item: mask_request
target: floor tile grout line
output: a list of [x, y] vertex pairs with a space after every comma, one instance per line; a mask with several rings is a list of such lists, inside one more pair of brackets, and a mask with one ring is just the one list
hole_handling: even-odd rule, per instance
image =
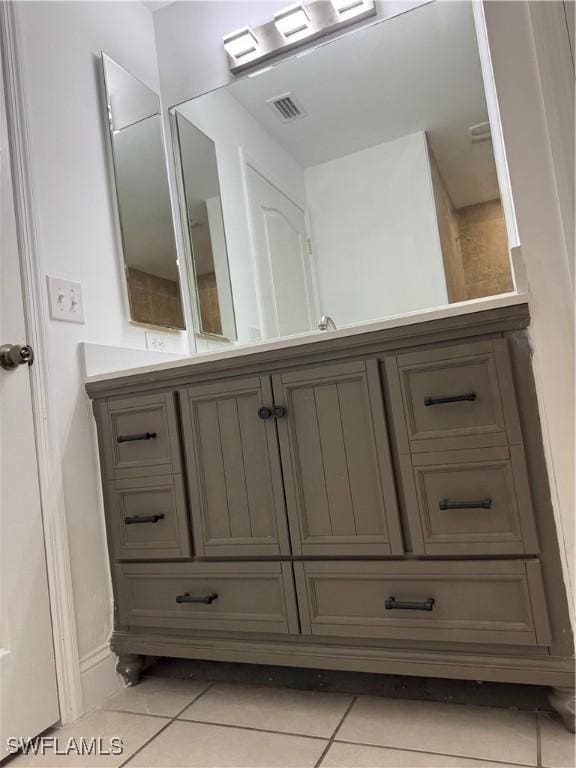
[[[124, 768], [124, 766], [128, 766], [135, 756], [137, 755], [149, 745], [163, 732], [176, 721], [178, 715], [182, 714], [185, 710], [200, 698], [207, 691], [211, 688], [214, 682], [210, 682], [205, 689], [198, 694], [184, 707], [168, 720], [168, 722], [151, 737], [148, 739], [124, 761], [120, 764], [119, 768]], [[163, 716], [149, 715], [153, 717], [161, 717]]]
[[172, 719], [176, 720], [190, 707], [194, 704], [202, 697], [215, 685], [215, 681], [211, 681], [213, 682], [208, 683], [207, 687], [194, 697], [184, 708], [180, 710], [174, 715]]
[[[93, 712], [105, 712], [117, 714], [124, 714], [148, 717], [166, 720], [166, 719], [171, 720], [175, 717], [168, 715], [161, 715], [153, 713], [145, 712], [136, 712], [132, 710], [127, 710], [118, 708], [116, 709], [111, 708], [99, 707]], [[93, 713], [89, 712], [87, 716]]]
[[355, 694], [347, 707], [342, 717], [337, 725], [314, 767], [315, 768], [319, 768], [324, 760], [328, 752], [344, 722], [348, 716], [358, 698]]
[[520, 768], [538, 768], [534, 764], [524, 763], [519, 763], [508, 760], [507, 761], [491, 758], [472, 757], [458, 754], [425, 750], [415, 747], [398, 747], [380, 744], [352, 741], [334, 738], [334, 743], [355, 746], [359, 746], [370, 747], [380, 749], [385, 749], [402, 752], [411, 752], [421, 754], [455, 758], [460, 759], [472, 760], [483, 763], [501, 764], [507, 766], [514, 766]]
[[539, 712], [536, 716], [536, 721], [537, 743], [537, 764], [538, 768], [541, 768], [542, 764], [542, 754], [541, 731], [541, 716]]
[[236, 724], [218, 722], [214, 721], [200, 720], [179, 717], [174, 719], [181, 723], [191, 723], [199, 725], [204, 725], [244, 730], [253, 732], [280, 735], [325, 741], [329, 738], [326, 736], [319, 736], [294, 732], [280, 731]]
[[118, 768], [123, 768], [129, 765], [132, 760], [146, 747], [172, 724], [175, 720], [171, 719], [152, 736], [148, 739], [126, 759], [126, 760], [119, 764]]

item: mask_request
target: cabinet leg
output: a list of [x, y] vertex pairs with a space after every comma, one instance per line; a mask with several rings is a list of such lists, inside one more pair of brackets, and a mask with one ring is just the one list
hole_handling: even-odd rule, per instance
[[141, 674], [144, 668], [145, 656], [133, 654], [119, 655], [116, 667], [116, 671], [122, 676], [127, 687], [137, 685], [140, 681]]
[[550, 703], [553, 707], [560, 715], [567, 729], [572, 733], [576, 732], [575, 723], [576, 689], [572, 687], [557, 687], [552, 689], [549, 698]]

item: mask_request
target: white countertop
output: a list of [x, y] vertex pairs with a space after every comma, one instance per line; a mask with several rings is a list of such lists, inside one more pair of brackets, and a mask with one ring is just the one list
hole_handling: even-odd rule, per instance
[[85, 377], [85, 383], [112, 380], [134, 374], [150, 373], [161, 370], [174, 369], [199, 363], [238, 357], [276, 349], [312, 344], [329, 338], [342, 338], [390, 328], [399, 327], [439, 319], [469, 314], [501, 307], [527, 303], [528, 293], [510, 293], [497, 296], [478, 299], [395, 315], [378, 320], [344, 326], [336, 330], [320, 331], [312, 331], [292, 336], [255, 342], [249, 344], [229, 346], [222, 350], [192, 354], [179, 359], [117, 370], [113, 372]]

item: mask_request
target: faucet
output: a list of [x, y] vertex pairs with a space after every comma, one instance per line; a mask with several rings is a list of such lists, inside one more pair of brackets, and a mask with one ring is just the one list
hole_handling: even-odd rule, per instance
[[330, 316], [325, 314], [326, 315], [322, 315], [318, 324], [318, 330], [325, 331], [329, 329], [336, 330], [337, 327], [334, 321]]

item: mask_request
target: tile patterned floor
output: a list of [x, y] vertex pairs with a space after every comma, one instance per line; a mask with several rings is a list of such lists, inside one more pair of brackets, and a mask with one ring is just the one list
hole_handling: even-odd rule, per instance
[[71, 738], [100, 736], [104, 742], [114, 736], [123, 738], [124, 754], [95, 757], [19, 756], [9, 762], [10, 768], [66, 766], [73, 768], [88, 766], [162, 768], [408, 768], [510, 768], [515, 765], [536, 768], [575, 768], [575, 736], [567, 732], [559, 721], [550, 715], [484, 707], [317, 692], [249, 685], [213, 683], [150, 677], [134, 688], [124, 689], [107, 701], [103, 707], [78, 722], [53, 732], [60, 745]]

